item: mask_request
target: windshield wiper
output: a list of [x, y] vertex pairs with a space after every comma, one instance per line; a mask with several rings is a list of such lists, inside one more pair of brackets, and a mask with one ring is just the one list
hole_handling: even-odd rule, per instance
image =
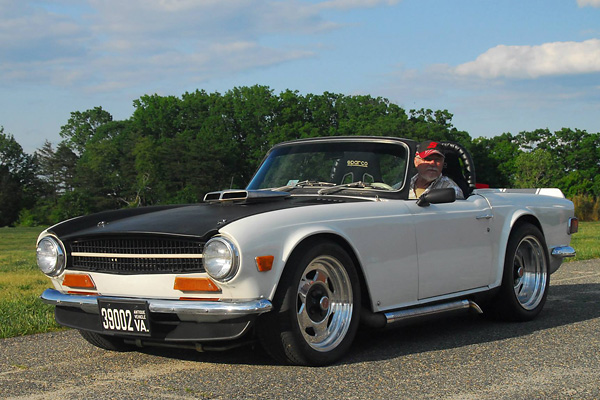
[[335, 186], [335, 184], [330, 182], [325, 182], [313, 180], [304, 180], [291, 185], [289, 185], [283, 186], [272, 190], [279, 191], [288, 191], [292, 190], [296, 188], [300, 188], [318, 186]]
[[363, 188], [372, 187], [371, 183], [367, 183], [360, 181], [356, 181], [358, 182], [353, 182], [351, 183], [338, 185], [331, 187], [322, 189], [318, 191], [319, 196], [320, 195], [324, 195], [334, 193], [347, 188]]
[[366, 182], [358, 181], [352, 183], [337, 185], [319, 190], [318, 193], [320, 195], [325, 195], [335, 193], [341, 190], [349, 188], [374, 189], [385, 190], [393, 190], [393, 188], [385, 183], [377, 182], [370, 183]]

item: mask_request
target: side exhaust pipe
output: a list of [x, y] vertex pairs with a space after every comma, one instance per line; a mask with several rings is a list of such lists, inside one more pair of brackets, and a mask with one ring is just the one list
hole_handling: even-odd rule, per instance
[[413, 319], [422, 318], [455, 311], [466, 310], [473, 310], [479, 314], [483, 314], [482, 308], [473, 301], [465, 299], [446, 303], [441, 303], [387, 312], [385, 313], [373, 313], [369, 310], [363, 309], [361, 313], [361, 322], [366, 325], [376, 328], [382, 328], [388, 325]]
[[482, 309], [474, 302], [470, 300], [462, 300], [448, 303], [443, 303], [416, 308], [389, 312], [384, 314], [388, 324], [399, 322], [409, 319], [430, 316], [443, 313], [462, 310], [471, 309], [475, 310], [479, 314], [483, 314]]

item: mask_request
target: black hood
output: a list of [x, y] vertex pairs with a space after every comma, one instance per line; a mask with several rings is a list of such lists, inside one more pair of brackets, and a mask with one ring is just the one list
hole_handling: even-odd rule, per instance
[[[234, 221], [257, 214], [288, 208], [326, 204], [331, 204], [332, 198], [323, 199], [317, 197], [299, 198], [290, 197], [274, 201], [251, 203], [217, 203], [207, 204], [146, 207], [109, 211], [76, 218], [53, 226], [49, 230], [63, 240], [68, 240], [84, 236], [120, 235], [125, 234], [151, 234], [192, 236], [206, 239], [215, 234], [217, 230]], [[346, 202], [338, 198], [336, 202]]]

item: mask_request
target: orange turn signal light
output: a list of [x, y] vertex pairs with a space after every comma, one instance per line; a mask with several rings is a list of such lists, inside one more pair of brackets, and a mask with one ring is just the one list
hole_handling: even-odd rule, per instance
[[69, 287], [83, 289], [89, 289], [93, 290], [96, 289], [95, 283], [93, 281], [91, 276], [87, 274], [66, 274], [62, 284]]
[[260, 256], [255, 258], [256, 264], [259, 271], [262, 272], [270, 271], [272, 268], [274, 261], [274, 256], [270, 255], [268, 256]]
[[209, 278], [203, 277], [175, 277], [174, 289], [177, 290], [189, 292], [221, 292], [221, 290], [216, 283]]

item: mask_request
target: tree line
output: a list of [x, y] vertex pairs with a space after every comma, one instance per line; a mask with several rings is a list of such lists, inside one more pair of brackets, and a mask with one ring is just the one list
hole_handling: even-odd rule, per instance
[[289, 90], [276, 94], [269, 87], [257, 85], [250, 87], [237, 87], [222, 94], [200, 90], [180, 96], [145, 95], [134, 101], [134, 112], [130, 118], [118, 121], [102, 107], [74, 112], [60, 131], [61, 141], [56, 144], [47, 142], [32, 154], [25, 153], [13, 136], [0, 127], [0, 225], [46, 225], [79, 215], [110, 209], [162, 204], [199, 202], [207, 191], [245, 187], [270, 146], [282, 141], [321, 136], [370, 135], [459, 142], [469, 149], [474, 159], [478, 181], [494, 187], [558, 187], [575, 202], [580, 219], [598, 220], [600, 191], [600, 134], [567, 128], [554, 132], [544, 129], [516, 134], [507, 133], [491, 138], [471, 138], [467, 132], [457, 130], [452, 124], [453, 115], [446, 110], [406, 110], [384, 98], [365, 95], [353, 96], [331, 93], [305, 95]]

